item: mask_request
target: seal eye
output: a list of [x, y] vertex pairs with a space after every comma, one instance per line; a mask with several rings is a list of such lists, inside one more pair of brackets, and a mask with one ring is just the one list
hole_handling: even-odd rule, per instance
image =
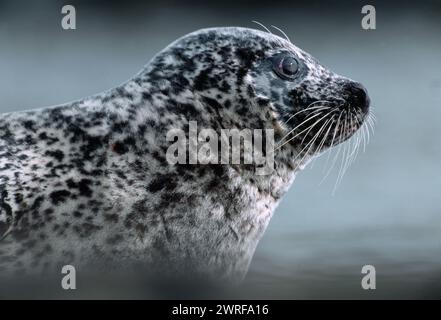
[[293, 57], [288, 55], [277, 55], [273, 61], [273, 69], [278, 76], [282, 78], [287, 80], [295, 78], [296, 75], [299, 69], [299, 65], [297, 60]]

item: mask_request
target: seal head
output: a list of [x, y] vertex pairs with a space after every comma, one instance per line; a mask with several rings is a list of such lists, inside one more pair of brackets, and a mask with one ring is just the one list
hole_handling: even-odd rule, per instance
[[[351, 137], [362, 125], [369, 111], [370, 101], [367, 91], [363, 85], [333, 72], [319, 63], [316, 59], [290, 42], [268, 32], [236, 27], [204, 29], [190, 34], [174, 42], [154, 58], [144, 71], [143, 75], [151, 81], [161, 83], [167, 88], [173, 88], [173, 93], [181, 97], [186, 97], [191, 101], [200, 100], [207, 105], [209, 113], [212, 105], [221, 110], [226, 119], [233, 119], [235, 125], [241, 127], [267, 127], [269, 119], [279, 138], [279, 145], [312, 156], [340, 143]], [[233, 123], [220, 122], [230, 128]]]

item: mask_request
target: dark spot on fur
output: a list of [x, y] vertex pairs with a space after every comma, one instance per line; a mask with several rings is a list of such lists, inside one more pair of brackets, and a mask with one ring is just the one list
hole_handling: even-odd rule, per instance
[[104, 217], [105, 221], [114, 222], [112, 223], [117, 223], [119, 219], [119, 216], [115, 213], [113, 214], [104, 214]]
[[62, 202], [65, 202], [67, 197], [68, 197], [72, 194], [67, 190], [57, 190], [59, 191], [55, 191], [50, 194], [50, 197], [52, 201], [52, 203], [56, 205]]
[[176, 183], [174, 180], [174, 176], [165, 174], [163, 175], [159, 175], [151, 182], [150, 183], [147, 188], [151, 193], [155, 193], [160, 190], [164, 189], [164, 188], [169, 191], [174, 190], [176, 187]]
[[62, 161], [64, 157], [64, 153], [60, 150], [50, 150], [46, 151], [45, 155], [50, 156], [54, 158], [60, 162]]

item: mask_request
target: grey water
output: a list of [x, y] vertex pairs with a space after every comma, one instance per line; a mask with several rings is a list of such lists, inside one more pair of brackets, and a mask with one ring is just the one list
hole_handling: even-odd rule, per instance
[[[77, 31], [61, 30], [60, 6], [54, 1], [30, 3], [0, 1], [0, 112], [16, 111], [53, 105], [77, 99], [116, 86], [132, 76], [157, 52], [178, 37], [200, 28], [233, 25], [258, 28], [251, 20], [281, 27], [296, 45], [315, 56], [319, 61], [336, 72], [362, 82], [368, 89], [377, 121], [374, 134], [365, 150], [348, 169], [341, 182], [335, 187], [340, 161], [324, 182], [320, 183], [326, 172], [327, 153], [299, 174], [294, 184], [282, 201], [257, 249], [245, 282], [237, 287], [223, 292], [222, 296], [237, 298], [374, 298], [441, 298], [441, 3], [434, 1], [424, 1], [412, 4], [405, 2], [373, 2], [377, 10], [377, 29], [368, 31], [360, 27], [362, 1], [329, 2], [323, 9], [323, 2], [274, 2], [270, 4], [247, 2], [227, 2], [211, 5], [196, 1], [190, 5], [175, 1], [147, 4], [135, 2], [124, 5], [114, 3], [77, 1]], [[87, 291], [76, 293], [79, 297], [147, 297], [146, 287], [124, 285], [124, 289]], [[372, 264], [376, 269], [376, 290], [361, 289], [361, 267]]]

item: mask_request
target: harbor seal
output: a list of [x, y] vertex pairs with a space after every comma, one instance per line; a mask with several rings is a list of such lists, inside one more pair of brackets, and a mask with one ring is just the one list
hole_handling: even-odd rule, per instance
[[[267, 32], [237, 27], [202, 29], [178, 39], [158, 54], [132, 79], [109, 91], [71, 103], [54, 107], [1, 115], [0, 123], [0, 273], [34, 274], [59, 272], [64, 265], [108, 271], [141, 266], [141, 270], [202, 276], [222, 280], [237, 281], [245, 276], [257, 244], [281, 198], [293, 181], [297, 171], [319, 153], [350, 138], [364, 123], [369, 112], [369, 98], [365, 88], [359, 83], [331, 72], [310, 55], [283, 38]], [[268, 175], [256, 175], [256, 166], [247, 164], [169, 164], [166, 154], [171, 142], [166, 139], [168, 131], [178, 129], [187, 130], [191, 121], [197, 122], [198, 126], [218, 131], [222, 129], [271, 129], [278, 144], [274, 154], [274, 170]]]

